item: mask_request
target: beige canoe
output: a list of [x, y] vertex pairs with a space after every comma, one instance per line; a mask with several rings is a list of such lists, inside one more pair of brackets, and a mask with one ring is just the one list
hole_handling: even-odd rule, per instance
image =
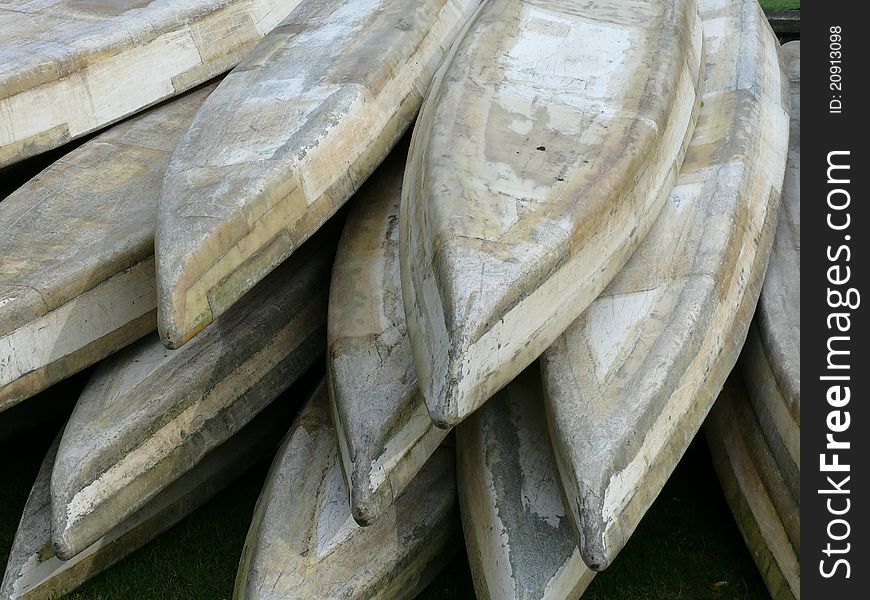
[[538, 365], [534, 363], [492, 398], [486, 405], [457, 428], [457, 480], [468, 556], [478, 599], [559, 600], [579, 598], [596, 573], [583, 564], [560, 493], [558, 473], [552, 454], [545, 416]]
[[649, 235], [610, 285], [542, 356], [547, 410], [559, 469], [584, 560], [594, 569], [605, 569], [627, 541], [693, 439], [740, 352], [756, 304], [772, 242], [784, 170], [788, 135], [788, 89], [780, 67], [777, 41], [755, 0], [700, 0], [707, 63], [703, 107], [676, 184]]
[[27, 502], [14, 540], [0, 592], [1, 600], [50, 600], [72, 590], [105, 570], [185, 517], [277, 447], [295, 405], [290, 397], [275, 402], [232, 438], [209, 454], [194, 468], [165, 489], [141, 509], [70, 560], [62, 561], [54, 555], [50, 532], [50, 481], [57, 448], [57, 441], [51, 448], [43, 463]]
[[412, 121], [441, 60], [479, 0], [305, 0], [221, 84], [200, 111], [175, 153], [163, 184], [156, 243], [158, 284], [158, 327], [166, 345], [178, 348], [210, 323], [301, 244], [349, 198], [379, 164]]
[[403, 192], [401, 224], [402, 289], [418, 377], [434, 421], [444, 427], [457, 424], [538, 357], [605, 287], [646, 234], [667, 196], [691, 135], [700, 100], [701, 28], [695, 0], [604, 0], [588, 3], [553, 0], [493, 0], [483, 5], [435, 82], [415, 128]]
[[234, 599], [283, 600], [288, 598], [362, 600], [414, 598], [440, 570], [461, 545], [454, 473], [454, 456], [452, 448], [442, 446], [414, 479], [404, 493], [375, 524], [364, 528], [354, 522], [349, 508], [336, 439], [329, 415], [328, 393], [324, 382], [308, 402], [279, 450], [258, 501], [243, 552], [236, 581]]
[[749, 390], [749, 395], [769, 443], [795, 494], [799, 496], [800, 462], [800, 41], [783, 45], [782, 52], [791, 88], [791, 120], [788, 157], [779, 219], [767, 272], [742, 360], [743, 371]]
[[447, 431], [433, 426], [418, 386], [402, 302], [399, 271], [398, 220], [402, 179], [407, 146], [400, 144], [356, 195], [346, 221], [337, 253], [331, 282], [327, 340], [328, 374], [331, 408], [341, 451], [342, 464], [349, 489], [351, 511], [358, 524], [369, 525], [393, 503], [447, 435]]
[[[790, 494], [786, 482], [776, 471], [776, 463], [768, 448], [741, 381], [735, 378], [727, 383], [704, 426], [715, 469], [726, 498], [746, 544], [774, 600], [800, 599], [799, 530], [799, 514], [795, 512], [781, 512]], [[798, 528], [798, 537], [793, 543], [788, 535]]]
[[0, 412], [92, 364], [155, 329], [156, 294], [153, 249], [158, 197], [162, 178], [173, 148], [214, 85], [190, 93], [107, 130], [57, 161], [0, 203]]
[[64, 431], [52, 477], [52, 535], [58, 556], [68, 560], [107, 533], [192, 468], [211, 450], [228, 440], [320, 358], [324, 350], [329, 277], [337, 234], [331, 226], [315, 237], [229, 311], [209, 331], [181, 350], [167, 351], [155, 334], [109, 358], [100, 366], [81, 395]]
[[119, 120], [142, 109], [191, 88], [235, 66], [248, 51], [298, 4], [298, 0], [55, 0], [0, 0], [0, 127], [0, 167], [53, 148]]

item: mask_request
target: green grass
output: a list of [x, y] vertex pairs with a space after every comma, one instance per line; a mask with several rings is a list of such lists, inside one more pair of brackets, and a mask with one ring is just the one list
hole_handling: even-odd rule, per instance
[[767, 10], [800, 9], [800, 0], [759, 0], [762, 7]]

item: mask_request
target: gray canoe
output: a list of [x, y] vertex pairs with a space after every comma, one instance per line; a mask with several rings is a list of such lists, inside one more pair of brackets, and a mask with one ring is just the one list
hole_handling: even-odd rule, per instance
[[558, 474], [551, 449], [544, 409], [539, 370], [536, 362], [488, 401], [486, 405], [456, 428], [457, 478], [467, 550], [478, 599], [558, 600], [579, 598], [596, 573], [585, 566], [580, 555], [561, 496]]
[[631, 260], [586, 311], [542, 356], [547, 411], [557, 463], [584, 560], [593, 569], [605, 569], [629, 539], [697, 432], [739, 354], [757, 302], [773, 238], [788, 144], [788, 84], [779, 62], [778, 43], [756, 0], [701, 0], [706, 66], [703, 106], [678, 179], [656, 223]]
[[479, 0], [305, 0], [234, 69], [205, 103], [174, 154], [162, 188], [156, 244], [158, 287], [158, 329], [168, 347], [179, 347], [203, 329], [292, 252], [338, 210], [375, 169], [413, 120], [438, 65]]
[[401, 224], [402, 292], [420, 386], [437, 426], [456, 425], [535, 360], [602, 291], [643, 239], [666, 200], [694, 128], [703, 76], [701, 29], [696, 0], [598, 0], [590, 3], [558, 0], [492, 0], [483, 4], [434, 83], [415, 126], [403, 193]]
[[357, 194], [347, 217], [332, 273], [327, 335], [328, 377], [332, 415], [336, 428], [345, 476], [348, 483], [351, 511], [358, 523], [368, 525], [393, 503], [447, 435], [447, 431], [434, 427], [419, 389], [406, 325], [400, 285], [398, 238], [398, 217], [406, 146], [400, 145], [387, 159]]
[[779, 219], [769, 264], [753, 322], [742, 359], [742, 366], [750, 397], [768, 442], [795, 495], [799, 498], [800, 478], [800, 41], [783, 45], [782, 52], [791, 90], [791, 116], [788, 157]]
[[154, 232], [161, 181], [174, 147], [215, 84], [192, 92], [109, 129], [61, 158], [0, 203], [0, 412], [101, 359], [156, 328], [156, 293], [154, 263]]
[[299, 0], [3, 0], [0, 4], [0, 136], [0, 168], [65, 143], [193, 87], [229, 69], [289, 13]]
[[768, 448], [742, 382], [734, 376], [726, 385], [712, 410], [704, 426], [715, 469], [726, 498], [746, 544], [774, 600], [800, 599], [799, 528], [799, 510], [785, 480], [777, 470], [775, 459]]
[[354, 521], [349, 508], [336, 439], [329, 415], [328, 394], [325, 381], [315, 392], [295, 423], [275, 459], [257, 504], [240, 563], [234, 599], [280, 600], [302, 598], [356, 600], [413, 598], [461, 547], [458, 506], [455, 485], [453, 448], [441, 446], [401, 496], [372, 526], [362, 528]]
[[52, 477], [52, 534], [57, 554], [64, 559], [72, 557], [112, 529], [190, 469], [212, 449], [226, 441], [323, 356], [329, 277], [337, 236], [335, 226], [322, 231], [222, 317], [212, 329], [178, 352], [166, 350], [156, 335], [140, 341], [105, 361], [97, 370], [81, 396], [63, 434]]
[[59, 439], [55, 441], [45, 458], [27, 502], [13, 544], [0, 591], [0, 600], [48, 600], [70, 591], [102, 572], [185, 517], [277, 447], [296, 406], [292, 397], [285, 397], [275, 402], [233, 437], [210, 453], [192, 469], [168, 486], [143, 507], [70, 560], [62, 561], [54, 555], [50, 533], [51, 508], [50, 481]]

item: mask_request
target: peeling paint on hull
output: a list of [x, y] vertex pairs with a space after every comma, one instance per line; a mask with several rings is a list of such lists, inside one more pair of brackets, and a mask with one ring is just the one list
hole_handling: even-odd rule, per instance
[[332, 226], [313, 239], [230, 310], [209, 331], [180, 351], [167, 351], [156, 336], [145, 339], [110, 358], [99, 367], [82, 394], [64, 432], [52, 477], [52, 534], [58, 556], [70, 559], [133, 513], [169, 485], [195, 466], [209, 451], [229, 439], [322, 356], [324, 349], [329, 276], [337, 235]]
[[235, 600], [303, 598], [354, 600], [414, 598], [461, 547], [454, 475], [453, 448], [442, 446], [398, 499], [376, 523], [364, 528], [355, 523], [349, 510], [336, 437], [329, 416], [328, 394], [325, 381], [314, 393], [279, 450], [258, 501], [240, 562], [234, 595]]
[[298, 4], [298, 0], [45, 0], [29, 2], [6, 0], [0, 3], [0, 133], [0, 167], [28, 158], [108, 125], [195, 86], [232, 68], [252, 47]]
[[162, 189], [157, 229], [158, 329], [167, 347], [180, 347], [209, 324], [310, 236], [345, 203], [380, 163], [413, 120], [438, 65], [479, 0], [306, 0], [251, 52], [244, 62], [229, 74], [200, 111], [172, 158]]
[[564, 2], [560, 0], [491, 0], [483, 5], [434, 82], [415, 127], [404, 185], [401, 218], [401, 261], [404, 302], [420, 385], [436, 425], [447, 427], [460, 422], [537, 358], [606, 286], [643, 239], [668, 195], [692, 132], [700, 101], [701, 29], [695, 0]]
[[109, 129], [56, 161], [0, 203], [0, 410], [4, 410], [88, 366], [155, 329], [157, 301], [153, 252], [157, 205], [161, 182], [173, 149], [215, 84], [192, 92]]
[[356, 195], [346, 221], [333, 270], [328, 321], [327, 359], [331, 409], [341, 450], [342, 464], [348, 486], [352, 513], [359, 524], [368, 525], [379, 517], [397, 498], [449, 433], [433, 426], [418, 385], [402, 302], [399, 271], [398, 220], [402, 178], [407, 148], [402, 145], [395, 150]]
[[701, 0], [707, 66], [703, 107], [676, 184], [649, 235], [600, 297], [542, 356], [547, 410], [559, 470], [584, 560], [595, 570], [605, 569], [626, 543], [697, 432], [740, 352], [759, 294], [773, 238], [786, 157], [788, 133], [788, 84], [779, 62], [778, 43], [755, 0]]
[[557, 469], [550, 448], [538, 367], [534, 364], [492, 398], [476, 413], [457, 427], [457, 477], [467, 550], [477, 596], [481, 599], [560, 600], [579, 598], [596, 574], [583, 563], [562, 501]]

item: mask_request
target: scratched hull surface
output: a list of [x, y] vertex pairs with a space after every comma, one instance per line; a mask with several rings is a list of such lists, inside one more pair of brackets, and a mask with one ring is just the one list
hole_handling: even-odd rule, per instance
[[656, 223], [635, 254], [599, 298], [542, 356], [546, 402], [556, 457], [583, 558], [593, 569], [604, 569], [612, 562], [660, 491], [702, 423], [740, 352], [758, 297], [774, 233], [788, 141], [787, 84], [778, 59], [778, 43], [755, 0], [701, 0], [707, 65], [703, 106], [678, 179]]
[[444, 427], [457, 424], [540, 355], [604, 288], [647, 233], [671, 186], [693, 128], [699, 100], [701, 33], [695, 0], [605, 1], [586, 4], [547, 0], [494, 0], [483, 5], [437, 79], [416, 125], [404, 186], [401, 223], [402, 289], [420, 384], [436, 424]]
[[240, 562], [234, 599], [256, 598], [260, 600], [295, 598], [339, 599], [412, 598], [434, 577], [461, 545], [452, 448], [441, 447], [400, 497], [378, 521], [366, 528], [358, 526], [350, 513], [335, 434], [329, 414], [328, 393], [324, 382], [308, 402], [279, 450], [258, 501]]
[[800, 456], [800, 41], [783, 45], [782, 54], [790, 82], [791, 98], [789, 150], [779, 218], [769, 265], [759, 300], [758, 307], [742, 362], [750, 396], [768, 441], [783, 471], [789, 473], [793, 490], [797, 493], [799, 486]]
[[0, 597], [4, 600], [49, 600], [74, 589], [106, 569], [178, 522], [271, 452], [278, 444], [285, 428], [282, 424], [292, 417], [293, 403], [285, 399], [272, 405], [235, 436], [212, 452], [198, 465], [164, 490], [142, 508], [72, 559], [63, 562], [54, 555], [50, 531], [50, 481], [57, 448], [57, 440], [46, 456], [26, 504], [0, 587]]
[[550, 448], [538, 367], [533, 365], [497, 394], [478, 412], [457, 428], [457, 478], [467, 550], [477, 596], [481, 599], [578, 599], [595, 575], [582, 561], [560, 494], [558, 473]]
[[336, 236], [326, 229], [218, 321], [215, 327], [188, 346], [175, 352], [166, 350], [155, 335], [118, 353], [99, 367], [81, 396], [63, 434], [52, 480], [52, 533], [58, 555], [68, 559], [99, 538], [190, 469], [210, 451], [231, 437], [312, 365], [324, 352], [329, 276]]
[[168, 347], [179, 347], [216, 318], [322, 225], [351, 196], [387, 154], [414, 117], [439, 63], [479, 0], [306, 0], [233, 71], [205, 104], [175, 152], [163, 184], [156, 244], [158, 284], [158, 329]]
[[0, 203], [0, 410], [6, 409], [136, 340], [155, 328], [156, 291], [154, 281], [153, 241], [160, 184], [174, 146], [213, 87], [209, 85], [108, 130], [55, 162]]
[[800, 599], [799, 532], [799, 514], [793, 506], [793, 512], [783, 512], [783, 505], [790, 493], [785, 483], [776, 471], [776, 464], [765, 444], [764, 438], [741, 383], [729, 381], [710, 413], [704, 427], [716, 472], [726, 498], [746, 544], [774, 600]]
[[354, 518], [363, 526], [372, 522], [392, 504], [447, 435], [447, 431], [433, 426], [418, 386], [402, 302], [399, 271], [398, 221], [402, 176], [406, 153], [404, 147], [398, 147], [355, 196], [354, 204], [347, 218], [333, 269], [328, 320], [328, 378], [331, 406]]
[[0, 133], [0, 168], [53, 148], [126, 117], [146, 107], [187, 90], [235, 66], [250, 49], [298, 4], [296, 0], [0, 0]]
[[402, 289], [420, 385], [436, 425], [449, 426], [460, 422], [542, 353], [603, 289], [644, 237], [667, 196], [688, 143], [697, 113], [701, 57], [701, 29], [694, 0], [606, 1], [586, 5], [555, 0], [493, 0], [482, 7], [434, 84], [416, 125], [403, 192], [401, 225]]

